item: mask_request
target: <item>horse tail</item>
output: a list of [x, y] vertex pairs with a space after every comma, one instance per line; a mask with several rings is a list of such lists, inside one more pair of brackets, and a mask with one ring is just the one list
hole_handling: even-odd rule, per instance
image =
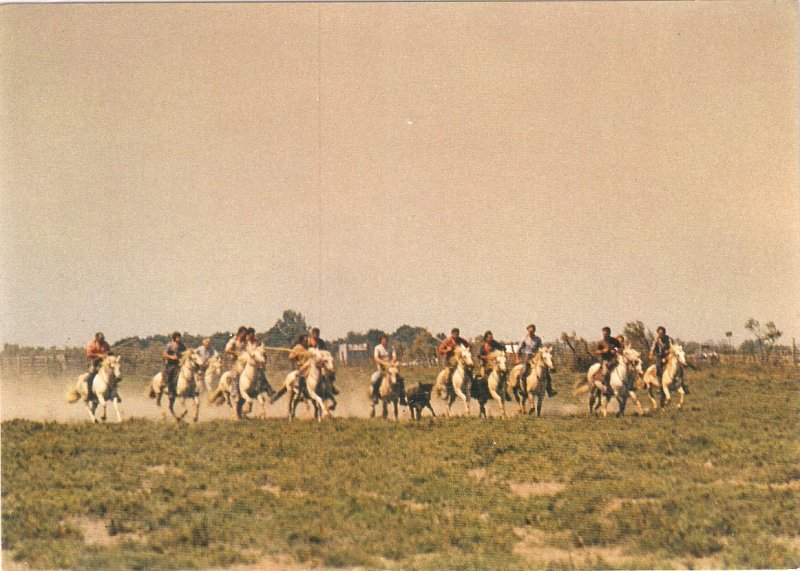
[[209, 404], [213, 404], [220, 405], [224, 403], [225, 399], [222, 394], [224, 389], [221, 382], [216, 389], [208, 395], [207, 400]]
[[575, 396], [589, 392], [589, 382], [587, 377], [582, 374], [574, 384], [573, 387], [572, 395]]
[[272, 395], [272, 402], [275, 402], [287, 392], [287, 388], [285, 384], [281, 386], [279, 390]]
[[81, 396], [76, 386], [72, 386], [65, 396], [66, 402], [70, 403], [74, 403], [80, 400]]

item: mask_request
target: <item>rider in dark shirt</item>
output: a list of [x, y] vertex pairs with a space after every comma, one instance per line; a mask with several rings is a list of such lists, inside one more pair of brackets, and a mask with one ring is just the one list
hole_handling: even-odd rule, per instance
[[672, 344], [672, 340], [667, 336], [665, 328], [662, 326], [657, 327], [657, 335], [650, 349], [649, 358], [655, 361], [657, 378], [659, 383], [661, 384], [664, 367], [669, 350]]
[[170, 398], [175, 398], [176, 394], [176, 386], [178, 373], [180, 364], [180, 360], [186, 350], [186, 346], [182, 342], [182, 338], [180, 332], [174, 332], [170, 337], [170, 341], [166, 346], [162, 356], [164, 360], [164, 367], [162, 373], [163, 379], [167, 386]]
[[603, 327], [602, 332], [603, 338], [599, 341], [595, 354], [599, 357], [601, 365], [600, 373], [603, 378], [603, 383], [607, 391], [610, 391], [610, 377], [611, 373], [617, 364], [617, 354], [621, 348], [621, 346], [617, 339], [611, 336], [611, 331], [609, 327]]

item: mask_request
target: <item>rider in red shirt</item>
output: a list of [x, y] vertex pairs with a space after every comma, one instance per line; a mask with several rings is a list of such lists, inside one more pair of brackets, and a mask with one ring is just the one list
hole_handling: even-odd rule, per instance
[[97, 373], [106, 355], [113, 354], [110, 346], [106, 341], [102, 332], [96, 332], [94, 340], [89, 343], [86, 349], [86, 356], [89, 361], [89, 375], [87, 379], [87, 389], [90, 400], [94, 398], [92, 391], [93, 380]]

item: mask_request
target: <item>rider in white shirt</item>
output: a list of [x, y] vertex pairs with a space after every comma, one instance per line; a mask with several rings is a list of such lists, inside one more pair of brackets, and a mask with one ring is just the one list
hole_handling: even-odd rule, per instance
[[388, 337], [384, 334], [380, 336], [379, 344], [374, 348], [373, 357], [377, 367], [376, 371], [372, 375], [370, 380], [373, 402], [377, 404], [379, 397], [379, 389], [381, 380], [383, 375], [396, 359], [396, 352], [388, 347]]

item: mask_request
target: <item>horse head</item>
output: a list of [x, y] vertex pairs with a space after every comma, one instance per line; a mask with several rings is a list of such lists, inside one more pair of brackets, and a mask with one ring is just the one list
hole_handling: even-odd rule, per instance
[[639, 352], [630, 346], [626, 346], [623, 350], [622, 355], [628, 365], [634, 369], [640, 378], [644, 375], [643, 367], [641, 357]]
[[495, 350], [488, 356], [496, 363], [496, 367], [499, 372], [507, 372], [507, 361], [506, 356], [504, 352], [499, 350]]
[[320, 361], [322, 368], [324, 374], [330, 375], [335, 373], [335, 364], [334, 359], [331, 353], [327, 350], [319, 351], [321, 360]]
[[397, 364], [394, 361], [391, 366], [387, 370], [387, 377], [389, 382], [392, 386], [396, 385], [398, 381], [399, 371]]
[[121, 357], [113, 355], [107, 355], [103, 361], [102, 366], [108, 368], [116, 381], [122, 381], [121, 364]]
[[469, 349], [461, 345], [457, 345], [455, 349], [455, 354], [458, 360], [466, 366], [473, 367], [473, 362], [472, 355]]
[[252, 350], [249, 354], [249, 357], [256, 366], [265, 365], [266, 363], [266, 350], [264, 346], [260, 345]]
[[671, 352], [682, 366], [687, 366], [686, 356], [682, 346], [678, 345], [672, 345], [670, 348], [670, 354]]
[[207, 361], [208, 370], [212, 371], [212, 373], [216, 374], [221, 373], [222, 369], [222, 360], [219, 354], [216, 354]]
[[548, 346], [549, 347], [542, 347], [537, 354], [546, 368], [553, 372], [556, 370], [553, 360], [552, 348]]
[[180, 362], [181, 366], [190, 366], [194, 370], [198, 369], [202, 364], [202, 360], [197, 354], [192, 351], [185, 351], [181, 358]]

